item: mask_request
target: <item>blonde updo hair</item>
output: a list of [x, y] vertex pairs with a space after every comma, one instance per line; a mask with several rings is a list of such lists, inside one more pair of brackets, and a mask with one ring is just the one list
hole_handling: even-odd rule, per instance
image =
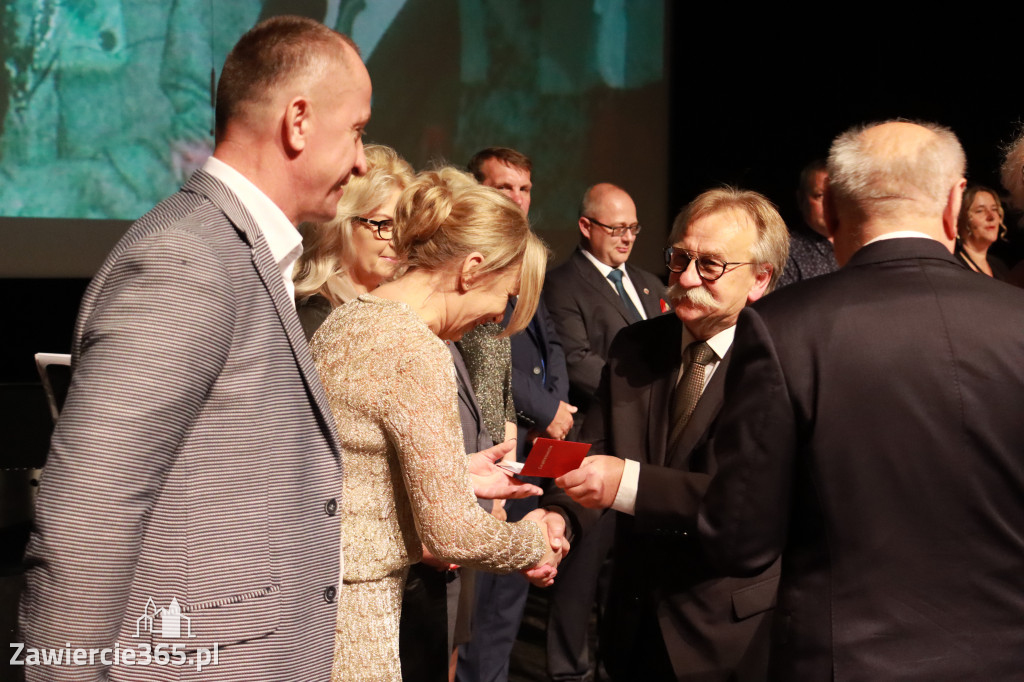
[[395, 190], [401, 191], [413, 183], [415, 176], [413, 169], [394, 149], [383, 145], [367, 145], [364, 150], [367, 162], [367, 172], [362, 176], [351, 177], [338, 204], [338, 213], [334, 219], [325, 223], [304, 223], [299, 229], [303, 237], [303, 253], [295, 265], [294, 276], [296, 298], [301, 301], [315, 294], [323, 295], [334, 308], [343, 303], [346, 289], [338, 279], [350, 266], [355, 256], [352, 247], [352, 230], [357, 217], [369, 214], [384, 204]]
[[520, 277], [518, 301], [505, 333], [511, 335], [526, 328], [537, 307], [547, 263], [548, 249], [531, 230], [526, 217], [516, 204], [496, 189], [480, 185], [471, 175], [451, 166], [422, 172], [400, 197], [395, 214], [394, 248], [405, 268], [438, 272], [457, 269], [472, 252], [480, 252], [485, 259], [475, 274], [481, 276], [502, 274], [510, 268], [517, 268]]

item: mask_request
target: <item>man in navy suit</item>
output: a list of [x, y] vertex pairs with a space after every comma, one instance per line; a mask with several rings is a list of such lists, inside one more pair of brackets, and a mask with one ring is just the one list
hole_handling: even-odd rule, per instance
[[[562, 439], [570, 432], [576, 408], [568, 403], [569, 384], [564, 354], [546, 307], [542, 299], [533, 318], [525, 331], [511, 338], [512, 368], [512, 391], [517, 413], [517, 460], [524, 461], [535, 436]], [[509, 660], [527, 598], [529, 584], [522, 575], [499, 576], [491, 574], [478, 574], [476, 583], [477, 597], [471, 642], [459, 648], [458, 679], [464, 682], [489, 682], [507, 679]], [[509, 196], [525, 213], [529, 210], [532, 185], [530, 159], [517, 151], [499, 146], [480, 151], [470, 162], [469, 169], [483, 185], [494, 187]], [[538, 506], [538, 497], [507, 501], [505, 506], [509, 522], [517, 521]], [[513, 310], [511, 302], [506, 312], [506, 324]]]

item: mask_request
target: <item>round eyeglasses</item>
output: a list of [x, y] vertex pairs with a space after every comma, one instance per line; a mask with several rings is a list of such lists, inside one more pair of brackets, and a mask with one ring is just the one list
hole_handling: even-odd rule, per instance
[[393, 237], [394, 219], [375, 220], [366, 218], [356, 215], [355, 220], [363, 223], [374, 229], [378, 237], [383, 240], [389, 240]]
[[630, 231], [634, 237], [639, 234], [642, 228], [641, 224], [637, 224], [626, 226], [612, 226], [601, 222], [588, 216], [584, 215], [583, 218], [610, 231], [611, 237], [619, 237], [623, 235], [626, 230]]
[[705, 282], [713, 282], [721, 278], [725, 273], [744, 265], [754, 265], [754, 262], [723, 262], [713, 257], [674, 247], [668, 247], [665, 251], [665, 260], [667, 268], [673, 273], [683, 273], [689, 266], [690, 262], [695, 262], [698, 276]]

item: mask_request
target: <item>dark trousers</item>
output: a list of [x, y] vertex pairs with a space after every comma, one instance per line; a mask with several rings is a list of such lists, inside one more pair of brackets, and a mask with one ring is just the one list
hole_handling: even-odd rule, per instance
[[448, 682], [449, 643], [447, 609], [448, 591], [447, 573], [419, 563], [411, 566], [403, 595], [402, 610], [400, 622], [399, 647], [402, 674], [404, 682]]
[[[559, 573], [549, 593], [549, 609], [547, 632], [548, 673], [554, 682], [575, 682], [594, 679], [598, 658], [596, 653], [589, 650], [589, 626], [592, 612], [596, 609], [599, 621], [602, 615], [608, 580], [608, 569], [605, 565], [615, 538], [615, 512], [606, 512], [580, 540], [573, 542], [569, 554], [559, 568]], [[603, 583], [604, 589], [599, 589], [599, 583]]]

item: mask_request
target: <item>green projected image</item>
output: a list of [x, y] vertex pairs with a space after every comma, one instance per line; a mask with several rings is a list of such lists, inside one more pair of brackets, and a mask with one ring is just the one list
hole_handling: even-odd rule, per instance
[[[492, 145], [515, 146], [535, 158], [534, 182], [543, 179], [537, 218], [558, 219], [573, 212], [585, 182], [605, 168], [619, 168], [630, 149], [649, 142], [662, 148], [645, 150], [645, 156], [664, 157], [663, 0], [293, 0], [0, 0], [0, 42], [4, 67], [0, 75], [0, 215], [12, 217], [135, 219], [177, 188], [213, 149], [212, 89], [226, 53], [241, 34], [260, 19], [282, 13], [305, 14], [354, 37], [374, 81], [374, 111], [368, 137], [393, 146], [418, 167], [439, 159], [462, 165], [479, 148]], [[665, 161], [635, 171], [663, 174]]]

